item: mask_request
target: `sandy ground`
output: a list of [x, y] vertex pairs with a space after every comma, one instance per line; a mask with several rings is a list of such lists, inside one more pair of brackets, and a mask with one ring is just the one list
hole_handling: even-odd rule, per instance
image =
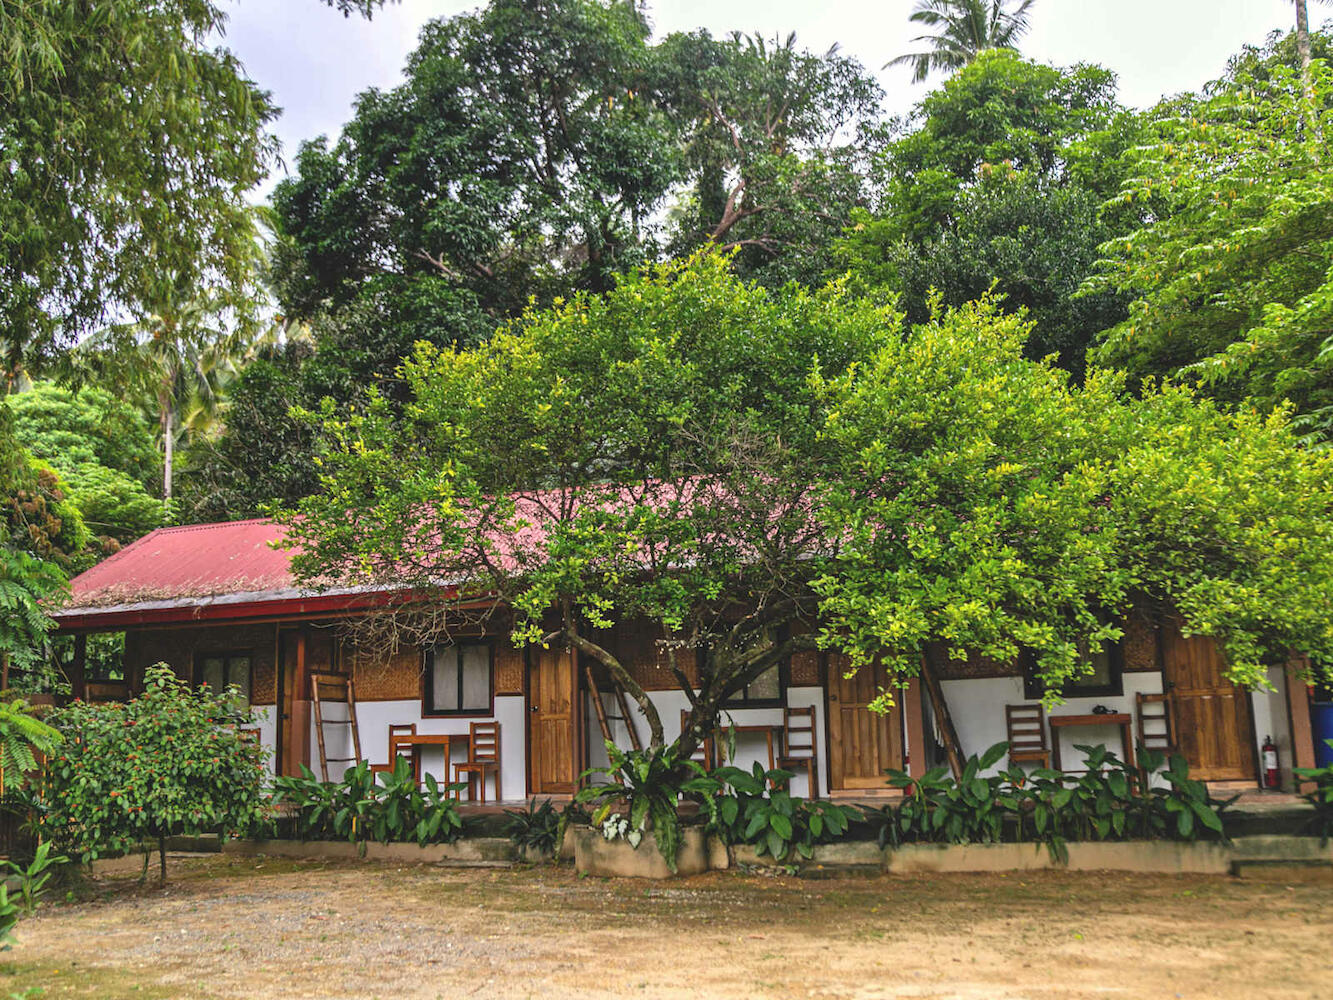
[[19, 944], [0, 960], [0, 997], [193, 998], [599, 998], [788, 997], [1014, 1000], [1021, 998], [1333, 998], [1333, 949], [1328, 945], [1333, 895], [1328, 885], [1287, 885], [1224, 878], [1050, 873], [975, 876], [869, 877], [817, 881], [720, 873], [666, 883], [580, 879], [566, 867], [492, 872], [217, 857], [175, 859], [167, 888], [139, 887], [134, 880], [103, 878], [83, 888], [83, 899], [46, 906], [18, 929]]

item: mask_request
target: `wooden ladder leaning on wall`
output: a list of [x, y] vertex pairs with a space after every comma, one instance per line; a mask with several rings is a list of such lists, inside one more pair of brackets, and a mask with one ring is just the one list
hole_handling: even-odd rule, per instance
[[[362, 758], [358, 731], [354, 683], [351, 677], [343, 674], [311, 673], [310, 680], [318, 747], [324, 781], [332, 780], [329, 773], [329, 763], [345, 763], [360, 764]], [[353, 757], [328, 758], [325, 726], [349, 726]], [[347, 710], [347, 719], [325, 719], [324, 706], [326, 702], [330, 704], [344, 704]], [[321, 697], [321, 688], [325, 693], [326, 697]]]
[[611, 721], [623, 721], [628, 731], [633, 750], [642, 750], [642, 744], [635, 725], [630, 714], [630, 710], [624, 689], [612, 677], [612, 689], [619, 714], [608, 716], [597, 685], [591, 662], [585, 660], [583, 665], [589, 691], [591, 695], [600, 730], [605, 741], [615, 743], [610, 728]]

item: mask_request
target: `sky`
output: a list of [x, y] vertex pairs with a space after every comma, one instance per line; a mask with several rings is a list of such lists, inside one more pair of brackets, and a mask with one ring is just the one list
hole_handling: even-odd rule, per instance
[[[478, 3], [455, 0], [403, 0], [377, 13], [372, 21], [345, 17], [316, 0], [235, 0], [227, 6], [231, 18], [223, 43], [237, 53], [253, 80], [271, 92], [284, 113], [274, 125], [289, 166], [301, 141], [325, 134], [334, 137], [351, 114], [355, 96], [370, 87], [390, 88], [401, 80], [403, 66], [425, 21], [474, 9]], [[1059, 65], [1093, 61], [1118, 73], [1122, 101], [1136, 107], [1147, 107], [1163, 96], [1194, 89], [1222, 74], [1227, 58], [1247, 43], [1260, 44], [1271, 30], [1289, 30], [1295, 20], [1292, 0], [1039, 0], [1033, 9], [1033, 28], [1020, 47], [1027, 57]], [[916, 0], [658, 0], [649, 10], [657, 35], [703, 27], [718, 35], [735, 29], [770, 36], [796, 31], [799, 43], [818, 52], [835, 45], [876, 72], [886, 93], [886, 114], [906, 113], [940, 78], [913, 85], [908, 67], [879, 68], [891, 58], [916, 49], [911, 40], [921, 29], [907, 20]], [[278, 166], [258, 193], [264, 196], [284, 173]]]

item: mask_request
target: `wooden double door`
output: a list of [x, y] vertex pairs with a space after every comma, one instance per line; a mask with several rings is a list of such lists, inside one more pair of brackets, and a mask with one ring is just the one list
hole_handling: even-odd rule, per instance
[[527, 693], [528, 724], [527, 728], [528, 788], [531, 795], [566, 795], [575, 792], [582, 759], [582, 728], [579, 710], [580, 704], [576, 665], [577, 658], [570, 649], [533, 649], [528, 658]]
[[1224, 674], [1225, 663], [1214, 641], [1202, 636], [1184, 637], [1176, 623], [1166, 622], [1161, 627], [1161, 650], [1164, 686], [1173, 699], [1178, 747], [1190, 766], [1191, 776], [1204, 780], [1254, 780], [1257, 774], [1256, 750], [1251, 699], [1248, 692], [1226, 680]]
[[864, 667], [850, 678], [844, 677], [849, 663], [841, 654], [829, 654], [827, 665], [827, 706], [829, 765], [829, 786], [831, 791], [887, 788], [885, 770], [903, 768], [903, 732], [900, 706], [896, 705], [888, 714], [871, 710], [870, 705], [879, 693], [878, 679], [882, 672]]

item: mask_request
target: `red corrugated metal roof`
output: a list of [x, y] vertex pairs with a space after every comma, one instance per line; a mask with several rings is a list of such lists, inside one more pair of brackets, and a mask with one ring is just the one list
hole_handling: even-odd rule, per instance
[[94, 611], [145, 605], [196, 605], [205, 599], [229, 595], [264, 595], [270, 598], [295, 591], [296, 585], [289, 566], [290, 552], [273, 546], [285, 536], [283, 527], [264, 518], [242, 521], [163, 528], [155, 530], [70, 581], [70, 600], [53, 616], [62, 621]]

